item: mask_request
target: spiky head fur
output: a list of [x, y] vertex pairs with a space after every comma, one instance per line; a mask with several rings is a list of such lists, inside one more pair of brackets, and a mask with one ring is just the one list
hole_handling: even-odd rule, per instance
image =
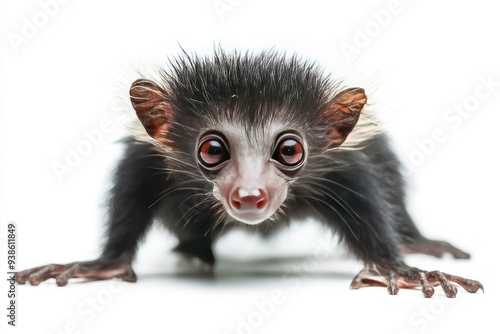
[[[332, 99], [344, 88], [341, 82], [331, 79], [319, 65], [311, 61], [305, 60], [296, 55], [289, 55], [272, 50], [255, 53], [226, 52], [221, 49], [216, 49], [212, 56], [200, 56], [183, 51], [179, 56], [169, 58], [166, 66], [158, 69], [157, 82], [168, 94], [168, 99], [175, 111], [174, 125], [168, 139], [173, 144], [168, 149], [169, 153], [181, 154], [192, 149], [190, 138], [196, 137], [201, 129], [222, 124], [235, 124], [242, 127], [248, 134], [275, 121], [301, 127], [308, 136], [309, 147], [323, 152], [326, 126], [321, 113]], [[362, 147], [363, 143], [379, 133], [380, 128], [374, 117], [365, 107], [356, 126], [342, 145], [334, 150], [355, 149]], [[135, 119], [130, 129], [130, 134], [138, 139], [155, 143], [145, 132], [141, 124]]]

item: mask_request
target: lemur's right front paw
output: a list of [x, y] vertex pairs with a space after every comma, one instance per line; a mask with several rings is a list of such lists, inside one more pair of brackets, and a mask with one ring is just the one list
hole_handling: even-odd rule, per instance
[[35, 286], [50, 278], [55, 278], [57, 286], [65, 286], [68, 282], [70, 278], [83, 278], [91, 280], [100, 280], [116, 278], [120, 278], [125, 281], [132, 282], [137, 282], [137, 277], [133, 270], [129, 261], [117, 260], [106, 260], [98, 259], [98, 260], [82, 262], [76, 262], [62, 265], [58, 264], [53, 264], [37, 267], [16, 273], [16, 280], [18, 284], [24, 284], [28, 281]]

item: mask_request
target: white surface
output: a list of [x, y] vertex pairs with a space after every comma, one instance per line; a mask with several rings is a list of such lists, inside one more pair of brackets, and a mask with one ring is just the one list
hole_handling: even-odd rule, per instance
[[[321, 61], [329, 69], [356, 84], [378, 88], [370, 100], [381, 111], [404, 162], [418, 150], [417, 142], [431, 137], [438, 127], [446, 138], [410, 175], [410, 209], [424, 234], [450, 241], [473, 253], [472, 261], [439, 260], [419, 255], [408, 257], [408, 263], [427, 269], [437, 269], [483, 281], [487, 293], [472, 295], [460, 290], [456, 299], [447, 300], [439, 288], [433, 299], [423, 299], [418, 291], [401, 291], [398, 297], [389, 297], [383, 288], [368, 288], [352, 292], [347, 286], [362, 264], [345, 256], [340, 249], [325, 261], [313, 257], [319, 239], [324, 240], [324, 231], [313, 226], [297, 227], [265, 243], [252, 236], [236, 234], [223, 239], [215, 250], [220, 260], [213, 280], [196, 274], [186, 275], [169, 250], [176, 242], [165, 232], [157, 231], [149, 236], [140, 252], [135, 267], [140, 282], [121, 286], [119, 281], [70, 284], [67, 288], [57, 288], [52, 281], [38, 287], [18, 286], [18, 327], [11, 328], [2, 314], [2, 324], [8, 333], [104, 333], [116, 332], [223, 333], [329, 333], [334, 332], [437, 333], [489, 331], [498, 333], [498, 199], [499, 180], [498, 137], [500, 86], [496, 86], [460, 124], [443, 118], [448, 109], [470, 100], [484, 77], [500, 82], [498, 33], [500, 29], [497, 9], [487, 1], [462, 2], [401, 1], [399, 11], [371, 37], [355, 62], [348, 61], [339, 47], [344, 43], [353, 44], [359, 29], [376, 28], [373, 13], [389, 8], [390, 1], [338, 1], [331, 5], [325, 1], [144, 1], [126, 2], [70, 1], [54, 11], [43, 27], [16, 51], [8, 40], [9, 33], [21, 34], [25, 18], [32, 20], [42, 9], [38, 1], [2, 2], [1, 137], [1, 182], [2, 262], [6, 262], [5, 238], [6, 222], [15, 221], [18, 227], [18, 270], [49, 262], [61, 263], [94, 258], [98, 254], [103, 212], [101, 206], [112, 168], [120, 153], [119, 146], [112, 144], [121, 134], [119, 119], [113, 113], [114, 84], [137, 60], [155, 62], [166, 54], [178, 53], [177, 41], [190, 51], [209, 50], [214, 43], [245, 49], [275, 46], [279, 50], [295, 51]], [[103, 119], [110, 119], [114, 129], [60, 182], [52, 168], [53, 161], [64, 162], [69, 147], [75, 149], [85, 138], [83, 132], [98, 128]], [[272, 312], [264, 316], [255, 303], [281, 294]], [[232, 9], [219, 17], [213, 3], [232, 3]], [[282, 279], [293, 267], [302, 277], [296, 281]], [[5, 279], [0, 286], [3, 306], [7, 305]], [[240, 320], [257, 322], [258, 327], [241, 328]], [[93, 298], [97, 299], [96, 311], [90, 311]], [[308, 270], [315, 262], [319, 267]]]

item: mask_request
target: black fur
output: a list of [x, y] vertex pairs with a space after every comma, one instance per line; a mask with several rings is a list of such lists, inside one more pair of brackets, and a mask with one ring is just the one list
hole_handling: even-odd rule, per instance
[[[269, 232], [277, 225], [309, 217], [314, 217], [335, 229], [354, 252], [363, 260], [376, 263], [400, 260], [400, 243], [411, 243], [421, 236], [405, 210], [403, 185], [397, 163], [382, 134], [371, 140], [370, 144], [358, 151], [350, 150], [333, 153], [336, 160], [324, 159], [321, 169], [331, 171], [319, 173], [315, 170], [306, 170], [296, 183], [290, 185], [290, 194], [278, 216], [279, 224], [271, 221], [262, 223], [261, 233]], [[127, 148], [124, 156], [116, 171], [115, 184], [110, 196], [110, 221], [103, 256], [107, 258], [117, 256], [123, 253], [133, 255], [138, 242], [155, 217], [160, 217], [165, 224], [180, 240], [177, 250], [196, 256], [213, 264], [211, 244], [222, 228], [213, 229], [220, 214], [214, 206], [215, 200], [211, 198], [211, 184], [205, 180], [188, 178], [183, 172], [169, 172], [164, 155], [151, 144], [129, 138], [126, 142]]]
[[210, 190], [208, 182], [188, 177], [183, 173], [169, 172], [166, 164], [164, 155], [156, 149], [154, 145], [129, 138], [124, 141], [126, 148], [123, 158], [115, 170], [114, 185], [110, 193], [109, 206], [109, 221], [106, 236], [106, 240], [101, 257], [107, 259], [122, 257], [126, 253], [126, 258], [133, 259], [138, 243], [152, 223], [155, 218], [160, 218], [166, 225], [180, 240], [178, 250], [197, 257], [213, 265], [214, 261], [211, 245], [215, 230], [211, 229], [217, 216], [215, 210], [202, 201]]
[[174, 124], [168, 134], [172, 158], [150, 144], [129, 138], [125, 155], [116, 171], [115, 184], [111, 194], [108, 240], [103, 253], [106, 257], [124, 252], [133, 254], [137, 242], [155, 216], [161, 216], [167, 227], [181, 240], [177, 250], [191, 254], [213, 263], [211, 243], [222, 229], [216, 221], [221, 219], [220, 206], [210, 193], [212, 185], [203, 178], [194, 159], [195, 144], [201, 128], [226, 121], [242, 125], [249, 133], [276, 119], [294, 125], [306, 134], [311, 153], [303, 174], [290, 187], [290, 195], [275, 219], [261, 224], [261, 232], [269, 232], [274, 225], [282, 225], [298, 218], [314, 217], [335, 229], [354, 253], [366, 262], [381, 263], [397, 263], [401, 261], [401, 243], [410, 243], [420, 236], [405, 208], [403, 184], [397, 160], [388, 145], [384, 135], [376, 135], [357, 150], [335, 150], [325, 153], [327, 123], [322, 116], [324, 109], [338, 90], [338, 85], [325, 76], [316, 64], [273, 52], [265, 52], [257, 55], [236, 53], [227, 54], [219, 50], [213, 57], [182, 56], [170, 60], [170, 68], [163, 72], [164, 87], [173, 110]]

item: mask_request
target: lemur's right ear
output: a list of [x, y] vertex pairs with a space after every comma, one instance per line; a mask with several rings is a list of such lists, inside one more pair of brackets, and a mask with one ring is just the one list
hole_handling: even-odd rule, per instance
[[167, 139], [166, 137], [172, 122], [172, 109], [168, 101], [166, 91], [153, 82], [145, 79], [139, 79], [134, 82], [130, 89], [130, 97], [132, 105], [136, 112], [139, 119], [150, 136], [160, 142], [166, 143]]

